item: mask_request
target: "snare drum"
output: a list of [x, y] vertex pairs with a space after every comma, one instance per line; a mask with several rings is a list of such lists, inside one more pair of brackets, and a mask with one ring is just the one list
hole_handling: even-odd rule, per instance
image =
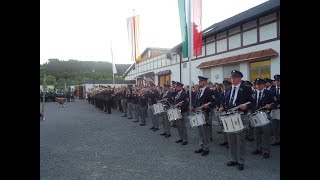
[[270, 114], [272, 118], [273, 119], [280, 120], [280, 109], [273, 109]]
[[270, 123], [269, 119], [268, 118], [268, 114], [267, 116], [266, 112], [262, 111], [257, 111], [259, 112], [256, 112], [250, 115], [250, 122], [253, 127], [259, 127], [264, 126]]
[[192, 113], [188, 116], [190, 123], [191, 126], [194, 127], [202, 125], [206, 123], [205, 119], [205, 115], [201, 112], [197, 113]]
[[182, 117], [180, 109], [176, 108], [171, 108], [167, 110], [168, 119], [169, 121], [173, 121], [178, 119], [182, 119]]
[[224, 112], [214, 111], [213, 115], [212, 116], [212, 125], [219, 126], [222, 124], [220, 117], [222, 115], [226, 113]]
[[235, 114], [231, 114], [221, 115], [220, 118], [223, 125], [224, 131], [224, 132], [231, 133], [236, 133], [241, 131], [245, 129], [242, 120], [241, 115], [238, 113], [233, 113]]
[[158, 115], [166, 111], [165, 110], [165, 109], [163, 104], [161, 103], [157, 103], [153, 105], [153, 109], [154, 115]]
[[56, 98], [56, 101], [61, 105], [65, 103], [66, 99], [67, 98]]

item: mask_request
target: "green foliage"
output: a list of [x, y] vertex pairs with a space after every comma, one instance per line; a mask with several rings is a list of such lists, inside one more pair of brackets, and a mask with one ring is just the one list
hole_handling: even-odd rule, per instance
[[[46, 72], [46, 81], [47, 85], [54, 85], [58, 88], [64, 88], [65, 83], [67, 83], [67, 86], [81, 84], [86, 81], [95, 79], [96, 80], [112, 80], [112, 63], [106, 62], [85, 61], [71, 60], [66, 61], [62, 61], [58, 59], [48, 59], [48, 63], [40, 64], [40, 83], [42, 86], [43, 82], [44, 75]], [[121, 76], [128, 68], [131, 64], [116, 64], [117, 74], [115, 74], [115, 80], [124, 80]], [[95, 72], [93, 74], [93, 68]]]

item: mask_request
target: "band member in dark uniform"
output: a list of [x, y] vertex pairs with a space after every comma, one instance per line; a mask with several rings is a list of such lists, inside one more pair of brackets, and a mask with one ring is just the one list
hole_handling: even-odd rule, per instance
[[[274, 104], [272, 105], [272, 109], [280, 109], [280, 76], [281, 75], [277, 74], [274, 76], [275, 84], [276, 85], [273, 91], [274, 97]], [[280, 145], [280, 119], [274, 119], [273, 117], [272, 123], [272, 127], [274, 139], [271, 145], [274, 146]]]
[[[252, 125], [251, 124], [250, 122], [249, 124], [246, 135], [246, 140], [250, 142], [254, 141], [254, 129]], [[253, 84], [249, 81], [245, 81], [244, 84], [245, 85], [249, 87], [253, 90], [255, 89], [255, 85], [254, 87]]]
[[[218, 110], [221, 112], [230, 109], [234, 107], [239, 106], [240, 110], [246, 114], [249, 109], [251, 108], [251, 104], [245, 105], [246, 102], [249, 102], [254, 103], [254, 99], [252, 97], [252, 89], [249, 87], [241, 83], [241, 79], [243, 75], [240, 71], [234, 70], [232, 71], [231, 72], [231, 79], [232, 85], [231, 87], [227, 89], [223, 105], [225, 105]], [[233, 166], [238, 165], [238, 170], [243, 170], [244, 168], [244, 163], [246, 151], [245, 150], [246, 142], [245, 138], [246, 130], [235, 133], [227, 133], [228, 140], [229, 146], [229, 150], [231, 155], [232, 161], [228, 162], [226, 166]]]
[[[166, 108], [170, 107], [171, 104], [173, 104], [173, 94], [170, 90], [170, 85], [168, 84], [163, 84], [164, 93], [163, 94], [161, 98], [162, 101], [160, 102], [163, 103], [166, 107]], [[165, 138], [167, 138], [171, 136], [170, 127], [170, 123], [168, 119], [167, 113], [163, 113], [159, 116], [162, 120], [164, 124], [164, 133], [160, 134], [161, 135], [165, 136]], [[167, 100], [164, 100], [165, 99]]]
[[138, 97], [139, 97], [139, 103], [138, 103], [140, 107], [141, 120], [141, 124], [139, 125], [144, 126], [146, 125], [147, 107], [148, 109], [148, 99], [146, 95], [146, 89], [144, 88], [142, 88]]
[[[221, 107], [223, 106], [224, 99], [226, 94], [226, 89], [228, 89], [231, 85], [233, 83], [229, 82], [231, 81], [225, 80], [223, 82], [223, 88], [222, 92], [218, 95], [218, 106]], [[228, 148], [229, 148], [227, 136], [225, 132], [222, 132], [224, 137], [224, 141], [218, 145], [225, 146]]]
[[158, 117], [153, 113], [152, 106], [157, 103], [157, 99], [158, 100], [160, 95], [158, 91], [155, 89], [154, 84], [152, 84], [150, 83], [151, 88], [147, 91], [145, 95], [148, 99], [148, 115], [152, 124], [151, 130], [155, 131], [159, 130], [159, 124]]
[[[263, 158], [265, 158], [265, 159], [270, 157], [271, 141], [270, 133], [271, 131], [270, 127], [270, 123], [261, 127], [256, 127], [254, 128], [254, 132], [256, 140], [256, 150], [251, 153], [255, 155], [259, 154], [263, 154]], [[274, 101], [272, 92], [268, 91], [270, 90], [265, 89], [265, 85], [266, 81], [260, 78], [257, 78], [254, 83], [255, 83], [256, 89], [254, 93], [255, 101], [255, 110], [260, 109], [264, 106], [264, 109], [271, 109], [271, 103]], [[270, 112], [269, 110], [268, 115]]]
[[[213, 93], [207, 85], [207, 80], [208, 78], [200, 76], [198, 76], [199, 82], [199, 91], [196, 96], [193, 106], [190, 110], [194, 112], [195, 108], [201, 107], [201, 110], [204, 112], [206, 124], [199, 126], [198, 125], [199, 139], [199, 149], [193, 152], [198, 153], [202, 153], [202, 156], [206, 156], [209, 152], [210, 132], [210, 124], [212, 124], [209, 113], [210, 113], [210, 108], [212, 108], [216, 106], [216, 102], [213, 98]], [[208, 105], [209, 101], [211, 104]]]
[[112, 94], [114, 94], [113, 89], [112, 91], [111, 86], [108, 86], [106, 92], [105, 96], [106, 100], [106, 106], [107, 114], [111, 114], [111, 109], [113, 101], [112, 100]]
[[265, 82], [266, 80], [265, 88], [270, 91], [272, 92], [274, 90], [275, 86], [273, 84], [273, 80], [268, 78], [264, 78]]
[[139, 92], [138, 88], [135, 88], [132, 93], [132, 102], [134, 119], [136, 119], [132, 122], [139, 122], [139, 113], [140, 109], [139, 104]]
[[175, 142], [177, 143], [182, 143], [182, 145], [186, 145], [188, 142], [187, 130], [186, 123], [188, 121], [189, 107], [189, 97], [188, 97], [186, 92], [183, 89], [183, 84], [179, 83], [181, 82], [176, 82], [175, 87], [176, 93], [174, 101], [175, 106], [177, 103], [178, 105], [178, 107], [181, 111], [182, 119], [178, 119], [176, 120], [176, 124], [180, 138], [180, 139]]

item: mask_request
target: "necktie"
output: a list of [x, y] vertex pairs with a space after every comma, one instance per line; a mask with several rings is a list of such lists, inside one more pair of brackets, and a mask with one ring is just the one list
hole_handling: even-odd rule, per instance
[[279, 89], [281, 88], [276, 88], [276, 95], [279, 95]]
[[199, 100], [202, 92], [202, 89], [200, 89], [198, 96], [198, 98]]
[[258, 94], [257, 102], [257, 106], [258, 106], [261, 99], [261, 91], [259, 91]]
[[231, 97], [229, 101], [229, 104], [232, 105], [233, 103], [234, 98], [235, 94], [236, 87], [234, 87], [232, 91]]

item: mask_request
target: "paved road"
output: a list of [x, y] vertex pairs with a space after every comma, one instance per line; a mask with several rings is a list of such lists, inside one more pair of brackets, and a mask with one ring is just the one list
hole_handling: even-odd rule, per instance
[[147, 122], [147, 126], [142, 127], [128, 119], [122, 117], [118, 111], [112, 110], [113, 114], [109, 115], [102, 112], [86, 102], [79, 100], [79, 101], [67, 103], [66, 108], [58, 108], [56, 103], [46, 103], [45, 108], [46, 122], [40, 122], [40, 177], [42, 180], [87, 179], [126, 179], [130, 180], [153, 179], [162, 179], [166, 180], [173, 179], [194, 180], [192, 179], [247, 180], [273, 180], [280, 179], [280, 147], [272, 147], [271, 158], [266, 160], [259, 156], [254, 156], [249, 153], [254, 149], [253, 143], [247, 143], [247, 157], [244, 171], [238, 171], [236, 167], [227, 167], [226, 164], [229, 160], [229, 154], [227, 149], [218, 145], [222, 138], [222, 134], [214, 133], [214, 141], [210, 143], [210, 152], [208, 156], [204, 157], [198, 154], [192, 152], [198, 148], [198, 142], [197, 129], [188, 127], [189, 143], [186, 147], [173, 142], [178, 139], [177, 129], [173, 128], [171, 138], [165, 138], [159, 135], [160, 131], [154, 132], [150, 130], [150, 122]]

